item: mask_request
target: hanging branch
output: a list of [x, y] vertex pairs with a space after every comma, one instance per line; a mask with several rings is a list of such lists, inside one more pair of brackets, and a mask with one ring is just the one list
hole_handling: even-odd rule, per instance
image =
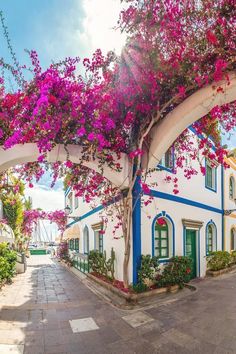
[[9, 51], [15, 67], [15, 70], [11, 70], [12, 75], [13, 75], [17, 83], [21, 88], [24, 87], [25, 83], [25, 81], [22, 73], [21, 68], [18, 61], [16, 57], [16, 54], [13, 49], [9, 35], [8, 29], [5, 23], [5, 19], [4, 18], [3, 13], [0, 9], [0, 19], [3, 31], [4, 36], [6, 40]]

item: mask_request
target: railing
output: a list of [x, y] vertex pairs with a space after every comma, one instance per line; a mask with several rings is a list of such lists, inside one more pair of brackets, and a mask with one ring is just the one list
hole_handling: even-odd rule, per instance
[[74, 254], [72, 257], [73, 266], [77, 269], [84, 273], [88, 273], [89, 272], [89, 268], [88, 255], [83, 255], [85, 254], [76, 253], [78, 254]]

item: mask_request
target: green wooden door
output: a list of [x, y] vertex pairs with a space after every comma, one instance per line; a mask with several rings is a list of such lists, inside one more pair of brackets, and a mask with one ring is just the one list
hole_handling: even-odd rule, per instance
[[194, 230], [187, 229], [186, 232], [185, 248], [185, 252], [186, 256], [191, 257], [193, 261], [192, 278], [195, 278], [197, 274], [196, 270], [197, 266], [196, 253], [196, 231]]

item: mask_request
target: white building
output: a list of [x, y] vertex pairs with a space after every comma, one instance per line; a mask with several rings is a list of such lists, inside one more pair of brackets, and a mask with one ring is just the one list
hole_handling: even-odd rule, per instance
[[[137, 272], [142, 254], [149, 254], [158, 256], [161, 263], [166, 263], [173, 255], [189, 255], [193, 260], [194, 268], [192, 277], [204, 277], [206, 272], [206, 257], [211, 251], [224, 249], [229, 250], [236, 248], [236, 213], [224, 217], [224, 209], [235, 209], [236, 159], [230, 162], [231, 168], [226, 170], [220, 165], [213, 167], [205, 160], [206, 173], [205, 177], [200, 172], [189, 180], [184, 177], [183, 170], [178, 171], [176, 175], [172, 173], [174, 162], [174, 155], [169, 148], [158, 168], [147, 180], [148, 185], [158, 181], [158, 186], [152, 188], [151, 193], [154, 198], [153, 202], [146, 206], [142, 206], [149, 196], [145, 196], [136, 200], [133, 215], [133, 236], [131, 244], [131, 253], [129, 271], [131, 282], [137, 282]], [[65, 193], [65, 204], [71, 207], [71, 215], [79, 217], [79, 221], [68, 219], [68, 229], [77, 225], [77, 241], [72, 240], [70, 246], [83, 254], [88, 254], [90, 250], [96, 249], [102, 252], [106, 250], [107, 255], [110, 256], [111, 246], [115, 251], [116, 260], [115, 269], [115, 275], [117, 279], [122, 280], [124, 241], [120, 238], [114, 239], [112, 231], [114, 230], [115, 221], [110, 220], [104, 234], [98, 233], [103, 227], [103, 221], [104, 214], [102, 204], [93, 209], [80, 198], [76, 198], [69, 187]], [[173, 184], [168, 184], [164, 180], [168, 174], [178, 178], [179, 195], [173, 194]], [[197, 139], [201, 139], [191, 127], [193, 143]], [[192, 161], [193, 167], [199, 170], [198, 162]], [[138, 182], [135, 188], [139, 188]]]

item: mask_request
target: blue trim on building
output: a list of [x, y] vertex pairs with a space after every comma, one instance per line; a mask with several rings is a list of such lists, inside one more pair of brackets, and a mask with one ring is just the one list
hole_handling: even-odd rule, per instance
[[[171, 256], [169, 253], [169, 258], [163, 259], [159, 259], [159, 263], [163, 263], [168, 262], [171, 257], [175, 256], [175, 226], [173, 221], [171, 217], [164, 211], [163, 211], [157, 215], [153, 220], [152, 225], [152, 256], [154, 256], [154, 249], [155, 229], [156, 220], [161, 217], [166, 219], [171, 223], [172, 227], [172, 252]], [[168, 241], [169, 243], [169, 240]]]
[[[207, 230], [209, 225], [213, 225], [214, 226], [215, 234], [213, 232], [213, 247], [215, 244], [215, 250], [217, 250], [217, 227], [214, 221], [212, 219], [206, 224], [205, 231], [205, 241], [206, 251], [205, 253], [207, 257], [210, 254], [207, 252], [208, 248], [208, 230]], [[214, 243], [214, 239], [215, 237], [215, 241]], [[214, 247], [213, 250], [214, 252]]]
[[[204, 134], [197, 133], [196, 129], [195, 129], [192, 125], [187, 128], [193, 133], [200, 139], [202, 139], [200, 140], [207, 138], [202, 135]], [[210, 137], [206, 137], [211, 140], [212, 146], [212, 150], [215, 151], [216, 151], [216, 148], [215, 148], [213, 139], [209, 136]]]
[[66, 228], [67, 228], [80, 221], [100, 211], [104, 208], [103, 205], [101, 205], [97, 207], [90, 211], [86, 213], [81, 216], [78, 217], [78, 220], [75, 220], [68, 224], [67, 224]]
[[173, 167], [173, 169], [167, 168], [166, 167], [159, 164], [157, 166], [160, 171], [166, 171], [170, 173], [175, 174], [176, 173], [174, 169]]
[[221, 164], [221, 200], [222, 216], [222, 242], [221, 249], [224, 250], [224, 236], [225, 238], [224, 231], [224, 226], [225, 222], [224, 213], [224, 196], [225, 198], [224, 193], [224, 168]]
[[137, 284], [138, 280], [138, 270], [140, 269], [141, 261], [141, 193], [140, 176], [137, 176], [132, 193], [132, 201], [133, 209], [132, 222], [133, 244], [133, 284]]
[[67, 187], [67, 189], [65, 191], [65, 197], [68, 195], [71, 190], [71, 187]]
[[183, 204], [192, 206], [203, 209], [207, 210], [221, 214], [223, 213], [222, 209], [220, 209], [198, 202], [188, 199], [174, 195], [157, 191], [153, 190], [151, 190], [151, 195], [154, 197], [169, 200], [177, 202]]

